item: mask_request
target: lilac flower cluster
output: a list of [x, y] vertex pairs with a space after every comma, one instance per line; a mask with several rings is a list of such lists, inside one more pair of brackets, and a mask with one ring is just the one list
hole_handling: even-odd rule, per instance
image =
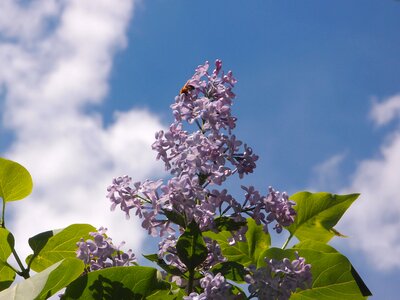
[[290, 261], [287, 257], [280, 261], [265, 258], [266, 266], [257, 269], [253, 266], [251, 266], [247, 269], [249, 273], [245, 278], [246, 282], [249, 283], [249, 291], [252, 297], [256, 296], [260, 299], [286, 300], [290, 298], [291, 293], [296, 291], [297, 288], [306, 289], [311, 287], [312, 275], [310, 270], [312, 265], [305, 263], [305, 259], [298, 256], [298, 253], [296, 252], [297, 259]]
[[[134, 182], [127, 176], [115, 178], [108, 188], [108, 196], [113, 211], [118, 205], [129, 219], [131, 212], [143, 219], [142, 226], [153, 236], [165, 236], [159, 245], [158, 257], [183, 273], [190, 271], [179, 258], [176, 250], [177, 240], [174, 235], [178, 228], [181, 232], [194, 220], [201, 231], [213, 230], [218, 233], [220, 220], [228, 222], [220, 228], [230, 228], [232, 235], [229, 240], [230, 244], [245, 240], [246, 226], [246, 216], [250, 216], [268, 232], [268, 223], [277, 222], [274, 228], [279, 234], [284, 226], [289, 226], [294, 220], [295, 212], [293, 208], [294, 202], [289, 201], [287, 193], [281, 193], [270, 188], [267, 195], [263, 196], [252, 187], [242, 187], [245, 191], [245, 200], [242, 204], [229, 194], [226, 190], [210, 189], [209, 186], [220, 186], [231, 176], [237, 173], [240, 179], [255, 170], [258, 157], [249, 146], [236, 138], [232, 131], [236, 125], [236, 118], [230, 113], [235, 95], [232, 91], [236, 81], [231, 71], [225, 74], [222, 70], [222, 62], [217, 60], [213, 71], [209, 74], [209, 63], [199, 66], [180, 92], [171, 106], [175, 118], [168, 130], [157, 132], [152, 147], [157, 153], [157, 159], [161, 159], [172, 176], [165, 184], [161, 180], [155, 181]], [[221, 299], [228, 291], [224, 277], [218, 273], [214, 278], [210, 272], [200, 282], [204, 292], [199, 295], [195, 293], [190, 294], [187, 299]], [[207, 273], [214, 265], [226, 261], [217, 242], [208, 238], [204, 238], [208, 251], [208, 255], [204, 262], [196, 270]], [[185, 129], [191, 125], [198, 126], [192, 133]]]
[[215, 277], [212, 273], [208, 272], [204, 276], [200, 281], [200, 285], [203, 290], [201, 294], [195, 292], [191, 293], [187, 296], [183, 297], [184, 300], [221, 300], [238, 299], [240, 296], [232, 294], [232, 285], [226, 282], [225, 278], [219, 272]]
[[117, 247], [112, 243], [112, 239], [106, 236], [106, 228], [100, 227], [97, 232], [91, 232], [90, 235], [94, 238], [85, 241], [82, 239], [77, 243], [78, 249], [76, 252], [78, 258], [82, 260], [87, 266], [86, 270], [88, 272], [115, 266], [127, 266], [135, 264], [136, 259], [131, 249], [125, 253], [119, 249], [124, 243]]
[[[287, 199], [287, 195], [270, 190], [269, 196], [262, 197], [252, 188], [247, 191], [246, 201], [249, 205], [242, 205], [224, 190], [220, 191], [207, 189], [207, 185], [221, 185], [231, 174], [238, 173], [240, 178], [254, 170], [258, 156], [253, 153], [252, 149], [235, 137], [232, 132], [236, 125], [236, 117], [231, 115], [231, 108], [235, 95], [232, 91], [236, 81], [230, 70], [226, 75], [222, 71], [222, 62], [217, 59], [214, 70], [210, 75], [208, 72], [209, 66], [208, 62], [198, 67], [192, 77], [186, 84], [171, 106], [175, 119], [167, 132], [158, 131], [152, 148], [157, 151], [157, 159], [163, 160], [166, 168], [174, 176], [165, 184], [160, 181], [149, 181], [132, 183], [131, 177], [126, 176], [116, 178], [108, 189], [108, 197], [112, 203], [112, 211], [119, 205], [128, 218], [132, 209], [143, 220], [142, 225], [152, 236], [170, 234], [174, 233], [174, 223], [184, 227], [193, 220], [197, 223], [202, 231], [215, 229], [215, 216], [219, 213], [223, 215], [229, 212], [232, 219], [238, 222], [244, 222], [243, 213], [255, 218], [258, 224], [262, 223], [266, 225], [275, 220], [278, 224], [274, 228], [279, 232], [293, 221], [294, 211], [292, 207], [293, 203]], [[241, 229], [232, 233], [231, 243], [243, 240], [247, 229], [244, 225]], [[190, 133], [183, 128], [183, 121], [197, 125], [198, 131]]]
[[[230, 70], [225, 76], [221, 71], [222, 61], [216, 60], [216, 67], [210, 76], [208, 72], [209, 66], [208, 62], [198, 67], [192, 78], [185, 84], [192, 88], [175, 97], [175, 103], [171, 105], [175, 119], [171, 125], [168, 132], [160, 131], [156, 134], [156, 141], [152, 146], [158, 153], [157, 158], [164, 161], [166, 169], [177, 176], [188, 175], [191, 180], [200, 176], [203, 181], [219, 185], [231, 175], [237, 172], [241, 178], [246, 174], [253, 172], [258, 156], [253, 153], [251, 148], [244, 144], [243, 151], [239, 151], [242, 144], [231, 132], [236, 125], [236, 117], [231, 115], [231, 108], [235, 95], [232, 91], [236, 81]], [[196, 123], [199, 130], [191, 134], [183, 129], [182, 121], [186, 121], [190, 124]], [[234, 168], [226, 166], [227, 162], [231, 163]]]
[[248, 187], [242, 186], [242, 189], [245, 190], [245, 200], [242, 211], [244, 211], [255, 220], [257, 224], [264, 223], [264, 231], [268, 233], [268, 226], [271, 222], [276, 221], [274, 228], [278, 233], [282, 233], [283, 226], [288, 226], [293, 223], [296, 212], [293, 207], [296, 203], [290, 200], [286, 192], [281, 193], [275, 190], [271, 187], [269, 187], [269, 192], [267, 196], [261, 196], [259, 192], [252, 186]]

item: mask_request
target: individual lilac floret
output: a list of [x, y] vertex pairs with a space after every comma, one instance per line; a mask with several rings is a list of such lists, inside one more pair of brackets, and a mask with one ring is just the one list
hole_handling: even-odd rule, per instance
[[213, 300], [224, 300], [237, 299], [239, 295], [234, 295], [231, 290], [233, 286], [226, 282], [225, 278], [219, 273], [214, 276], [211, 272], [207, 272], [204, 277], [200, 280], [200, 285], [204, 292], [200, 294], [194, 292], [182, 299], [187, 300], [204, 300], [208, 299]]
[[296, 254], [297, 259], [290, 261], [287, 257], [280, 261], [265, 258], [266, 266], [257, 269], [253, 266], [251, 266], [246, 270], [250, 273], [244, 278], [249, 285], [248, 289], [251, 294], [251, 298], [257, 295], [258, 299], [285, 300], [289, 299], [291, 294], [296, 291], [297, 288], [304, 289], [310, 288], [312, 282], [311, 265], [305, 263], [305, 259], [298, 256], [297, 251]]
[[91, 232], [90, 234], [93, 238], [93, 240], [89, 239], [85, 241], [82, 239], [77, 243], [78, 249], [76, 252], [78, 258], [82, 260], [87, 265], [86, 269], [88, 272], [110, 267], [117, 266], [129, 266], [136, 263], [136, 259], [131, 250], [124, 252], [119, 249], [124, 243], [117, 247], [112, 243], [112, 239], [106, 236], [106, 228], [100, 227], [97, 232]]

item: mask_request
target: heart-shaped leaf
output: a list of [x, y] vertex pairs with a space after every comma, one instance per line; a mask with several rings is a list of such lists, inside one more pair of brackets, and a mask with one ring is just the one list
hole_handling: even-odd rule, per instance
[[0, 158], [0, 197], [6, 202], [20, 200], [28, 196], [32, 191], [33, 184], [31, 176], [29, 172], [21, 165], [13, 161], [2, 158]]

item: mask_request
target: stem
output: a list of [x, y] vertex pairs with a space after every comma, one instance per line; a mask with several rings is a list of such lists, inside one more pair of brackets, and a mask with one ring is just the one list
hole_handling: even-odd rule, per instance
[[25, 269], [25, 268], [22, 263], [16, 251], [15, 252], [15, 247], [14, 249], [13, 247], [12, 252], [21, 270], [21, 272], [16, 272], [20, 275], [26, 279], [30, 277], [29, 273], [29, 269]]
[[2, 214], [0, 226], [1, 228], [5, 228], [5, 201], [6, 200], [2, 199]]
[[188, 286], [187, 294], [190, 295], [190, 294], [193, 290], [193, 284], [195, 271], [194, 269], [190, 269], [189, 271]]
[[282, 249], [285, 249], [289, 242], [293, 236], [291, 233], [290, 235], [286, 241], [285, 242], [283, 246], [282, 245]]

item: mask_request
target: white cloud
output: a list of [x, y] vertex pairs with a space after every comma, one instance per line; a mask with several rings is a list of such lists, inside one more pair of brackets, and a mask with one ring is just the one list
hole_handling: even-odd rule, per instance
[[106, 128], [99, 114], [85, 112], [85, 106], [101, 103], [108, 92], [108, 80], [115, 52], [127, 45], [125, 32], [133, 11], [133, 0], [107, 0], [37, 1], [27, 4], [11, 0], [1, 1], [0, 8], [2, 16], [0, 23], [0, 86], [4, 88], [4, 98], [3, 125], [15, 133], [15, 139], [4, 156], [17, 161], [26, 166], [33, 176], [35, 186], [33, 194], [28, 199], [10, 204], [14, 217], [7, 223], [17, 238], [17, 247], [24, 255], [28, 254], [27, 238], [42, 231], [64, 227], [72, 223], [91, 223], [96, 226], [107, 225], [111, 237], [117, 242], [124, 240], [138, 252], [146, 233], [141, 228], [138, 220], [126, 221], [123, 212], [110, 212], [105, 190], [114, 176], [128, 174], [136, 179], [141, 180], [160, 170], [161, 164], [154, 162], [155, 154], [149, 148], [154, 138], [154, 132], [162, 127], [157, 117], [144, 110], [134, 110], [114, 114], [114, 122]]
[[[349, 184], [339, 193], [361, 193], [360, 197], [350, 208], [339, 223], [337, 228], [341, 232], [351, 237], [343, 242], [350, 245], [357, 253], [361, 251], [366, 257], [366, 261], [374, 268], [383, 271], [400, 269], [400, 161], [400, 127], [387, 136], [384, 143], [380, 147], [378, 157], [363, 160], [358, 165]], [[399, 115], [400, 95], [389, 98], [382, 102], [373, 104], [371, 115], [378, 126], [389, 122]]]
[[373, 105], [370, 114], [370, 116], [377, 126], [381, 126], [386, 124], [393, 120], [394, 118], [399, 117], [400, 117], [400, 94], [393, 96], [386, 100], [387, 101], [377, 102], [378, 101], [373, 102]]
[[312, 171], [313, 174], [311, 183], [311, 187], [318, 187], [318, 191], [325, 191], [334, 192], [340, 185], [342, 181], [342, 177], [340, 173], [340, 168], [341, 164], [346, 157], [346, 153], [340, 153], [334, 155], [330, 157], [326, 160], [319, 164], [314, 167]]

